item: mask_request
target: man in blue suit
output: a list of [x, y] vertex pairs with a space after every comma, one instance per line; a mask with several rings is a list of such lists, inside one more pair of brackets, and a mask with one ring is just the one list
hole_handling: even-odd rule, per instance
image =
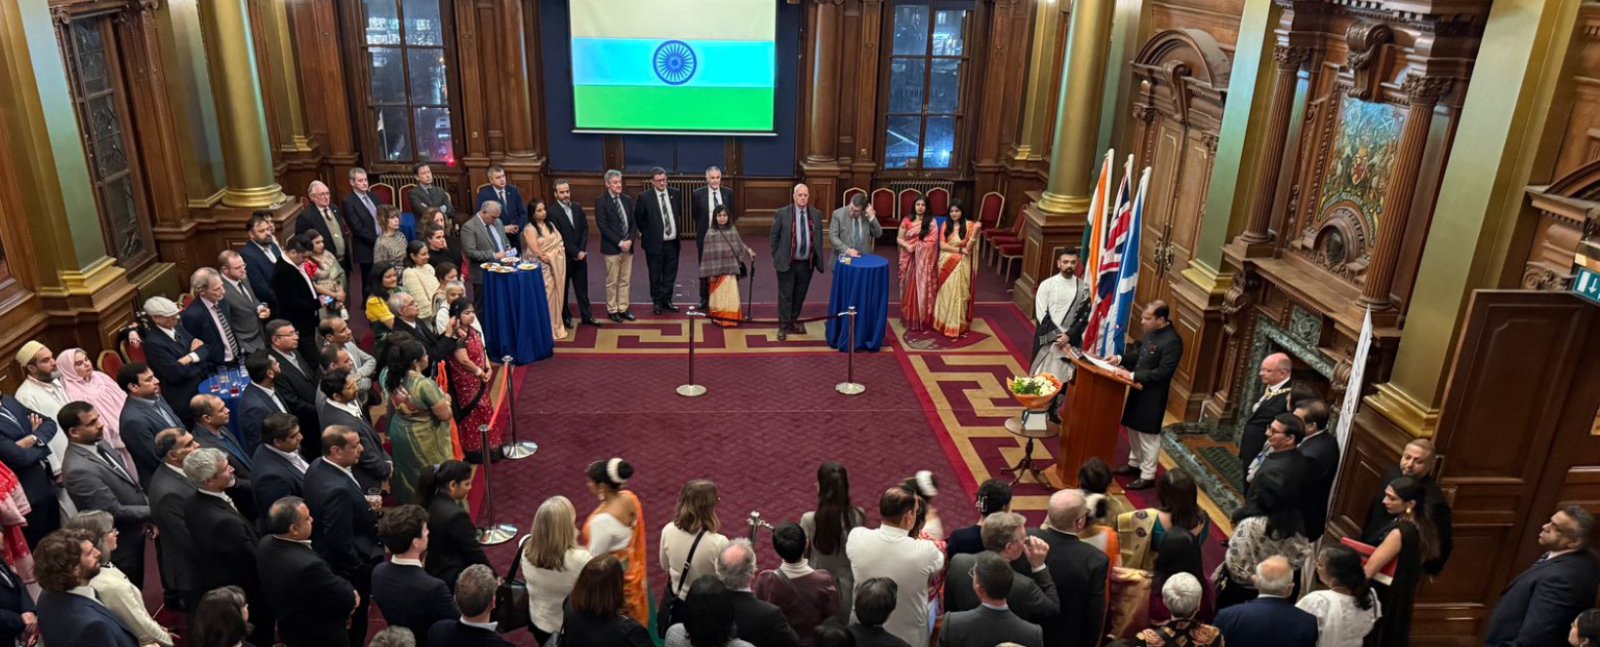
[[263, 442], [262, 426], [268, 415], [275, 413], [292, 413], [286, 404], [278, 397], [275, 387], [276, 381], [281, 370], [276, 359], [264, 351], [245, 358], [245, 368], [251, 382], [241, 393], [239, 439], [250, 453]]
[[10, 396], [0, 396], [0, 461], [16, 474], [31, 505], [23, 531], [28, 544], [35, 547], [48, 534], [60, 527], [60, 511], [55, 483], [48, 462], [50, 454], [47, 444], [59, 431], [55, 421], [39, 415]]
[[99, 601], [87, 584], [100, 570], [100, 552], [95, 546], [95, 538], [87, 531], [68, 530], [53, 533], [40, 542], [34, 552], [38, 582], [43, 590], [37, 605], [40, 631], [45, 642], [51, 645], [93, 645], [97, 647], [138, 647], [137, 638]]
[[1540, 529], [1538, 544], [1545, 552], [1537, 561], [1508, 585], [1491, 615], [1485, 644], [1497, 647], [1524, 647], [1564, 644], [1573, 618], [1593, 605], [1600, 580], [1600, 566], [1591, 543], [1596, 518], [1581, 506], [1572, 505], [1556, 512]]
[[1226, 644], [1248, 647], [1254, 645], [1272, 645], [1276, 647], [1316, 647], [1318, 631], [1316, 617], [1296, 607], [1292, 599], [1294, 567], [1282, 556], [1272, 556], [1258, 564], [1255, 570], [1255, 585], [1260, 594], [1255, 600], [1223, 609], [1217, 615], [1215, 624], [1224, 636]]
[[529, 220], [527, 205], [516, 186], [510, 185], [503, 167], [495, 164], [487, 169], [489, 184], [479, 191], [475, 200], [475, 212], [481, 210], [483, 203], [492, 200], [500, 203], [502, 207], [500, 223], [507, 239], [516, 244], [517, 236]]
[[254, 499], [258, 513], [257, 526], [265, 533], [270, 520], [270, 511], [274, 503], [285, 497], [300, 497], [303, 492], [304, 476], [309, 465], [299, 453], [303, 436], [299, 422], [294, 416], [286, 413], [274, 413], [267, 416], [261, 426], [262, 442], [255, 449], [252, 456], [252, 479]]
[[0, 560], [0, 645], [11, 645], [30, 631], [36, 631], [38, 622], [34, 601], [17, 574], [4, 562]]
[[259, 299], [268, 304], [273, 310], [277, 310], [277, 302], [272, 287], [272, 279], [275, 273], [278, 260], [283, 258], [283, 252], [275, 237], [275, 225], [269, 212], [259, 211], [253, 214], [248, 222], [247, 229], [249, 241], [243, 245], [239, 252], [246, 262], [248, 279], [251, 288]]
[[160, 381], [147, 365], [135, 362], [124, 365], [117, 375], [118, 384], [129, 394], [119, 419], [119, 429], [125, 444], [134, 461], [142, 485], [149, 488], [153, 472], [162, 462], [155, 449], [155, 439], [161, 430], [186, 428], [177, 412], [161, 397], [162, 389]]
[[202, 267], [196, 270], [191, 277], [191, 291], [195, 298], [180, 314], [181, 326], [196, 339], [200, 340], [219, 363], [229, 366], [236, 366], [241, 360], [242, 346], [233, 330], [226, 311], [226, 290], [221, 276], [215, 269]]

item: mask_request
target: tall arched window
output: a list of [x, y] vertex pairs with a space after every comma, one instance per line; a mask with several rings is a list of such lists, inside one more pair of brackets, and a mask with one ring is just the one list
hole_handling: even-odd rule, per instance
[[883, 130], [884, 167], [888, 169], [949, 169], [954, 166], [962, 123], [966, 69], [970, 54], [967, 45], [973, 15], [971, 2], [899, 2], [894, 5], [889, 30], [887, 89], [887, 107]]
[[363, 68], [366, 130], [359, 137], [371, 164], [431, 161], [453, 164], [456, 158], [451, 95], [452, 81], [449, 14], [444, 0], [352, 0], [359, 30], [359, 58]]

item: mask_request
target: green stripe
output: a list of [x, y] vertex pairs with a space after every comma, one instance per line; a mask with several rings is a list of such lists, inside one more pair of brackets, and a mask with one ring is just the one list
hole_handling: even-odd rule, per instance
[[768, 132], [773, 130], [774, 92], [771, 88], [605, 86], [574, 86], [576, 127], [580, 129], [743, 131]]

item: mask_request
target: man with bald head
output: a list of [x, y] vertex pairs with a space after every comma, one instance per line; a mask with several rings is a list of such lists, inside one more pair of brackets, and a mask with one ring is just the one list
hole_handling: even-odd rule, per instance
[[1362, 541], [1374, 546], [1379, 545], [1391, 527], [1394, 517], [1383, 505], [1384, 491], [1390, 483], [1402, 476], [1407, 476], [1418, 480], [1426, 489], [1425, 505], [1429, 516], [1436, 526], [1439, 551], [1437, 558], [1423, 562], [1424, 571], [1434, 576], [1441, 572], [1453, 549], [1452, 509], [1432, 473], [1435, 461], [1435, 447], [1431, 439], [1419, 438], [1409, 442], [1403, 449], [1396, 466], [1390, 468], [1381, 479], [1362, 533]]
[[1292, 385], [1291, 380], [1292, 362], [1286, 353], [1272, 353], [1262, 360], [1258, 373], [1263, 390], [1261, 395], [1253, 404], [1239, 441], [1239, 459], [1247, 466], [1261, 451], [1266, 442], [1267, 431], [1273, 420], [1282, 414], [1291, 412], [1290, 405]]
[[1089, 511], [1083, 491], [1074, 489], [1056, 491], [1049, 499], [1047, 518], [1043, 527], [1029, 531], [1032, 536], [1044, 541], [1050, 547], [1044, 562], [1059, 595], [1060, 613], [1040, 621], [1046, 645], [1093, 645], [1100, 634], [1106, 607], [1106, 584], [1109, 567], [1109, 558], [1096, 547], [1081, 541], [1078, 534], [1085, 525]]
[[352, 237], [350, 227], [336, 205], [332, 204], [330, 188], [319, 180], [311, 182], [307, 190], [309, 203], [296, 218], [295, 229], [297, 235], [309, 230], [315, 230], [321, 233], [328, 250], [334, 253], [343, 268], [348, 272], [351, 268], [351, 249]]
[[1227, 645], [1273, 645], [1277, 647], [1316, 647], [1318, 637], [1317, 617], [1296, 607], [1292, 598], [1295, 586], [1294, 573], [1300, 567], [1281, 556], [1270, 556], [1255, 567], [1255, 586], [1259, 593], [1257, 599], [1223, 609], [1217, 614], [1215, 624], [1221, 631]]
[[769, 235], [769, 241], [778, 283], [778, 313], [780, 321], [778, 335], [780, 341], [786, 340], [789, 333], [805, 334], [805, 326], [797, 322], [801, 314], [813, 272], [820, 273], [824, 272], [821, 211], [809, 205], [809, 188], [804, 184], [797, 184], [793, 190], [792, 203], [776, 209]]

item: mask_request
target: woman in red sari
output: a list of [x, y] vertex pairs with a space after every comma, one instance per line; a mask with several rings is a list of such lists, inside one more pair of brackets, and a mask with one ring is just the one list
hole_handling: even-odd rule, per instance
[[979, 230], [979, 222], [966, 220], [960, 201], [951, 201], [947, 221], [941, 231], [940, 254], [938, 270], [938, 291], [933, 309], [935, 330], [952, 339], [963, 337], [971, 327], [975, 277], [971, 255]]
[[932, 324], [939, 251], [939, 230], [928, 211], [926, 197], [918, 197], [914, 203], [912, 213], [902, 221], [897, 239], [900, 250], [899, 268], [902, 323], [908, 332], [917, 332], [929, 329]]
[[450, 322], [448, 332], [456, 341], [456, 348], [446, 363], [452, 400], [456, 405], [456, 415], [462, 448], [468, 462], [481, 463], [483, 446], [482, 427], [489, 426], [489, 448], [492, 459], [498, 459], [504, 443], [504, 430], [501, 424], [492, 424], [494, 406], [489, 388], [492, 377], [483, 338], [474, 325], [476, 311], [469, 300], [459, 299], [450, 305]]

